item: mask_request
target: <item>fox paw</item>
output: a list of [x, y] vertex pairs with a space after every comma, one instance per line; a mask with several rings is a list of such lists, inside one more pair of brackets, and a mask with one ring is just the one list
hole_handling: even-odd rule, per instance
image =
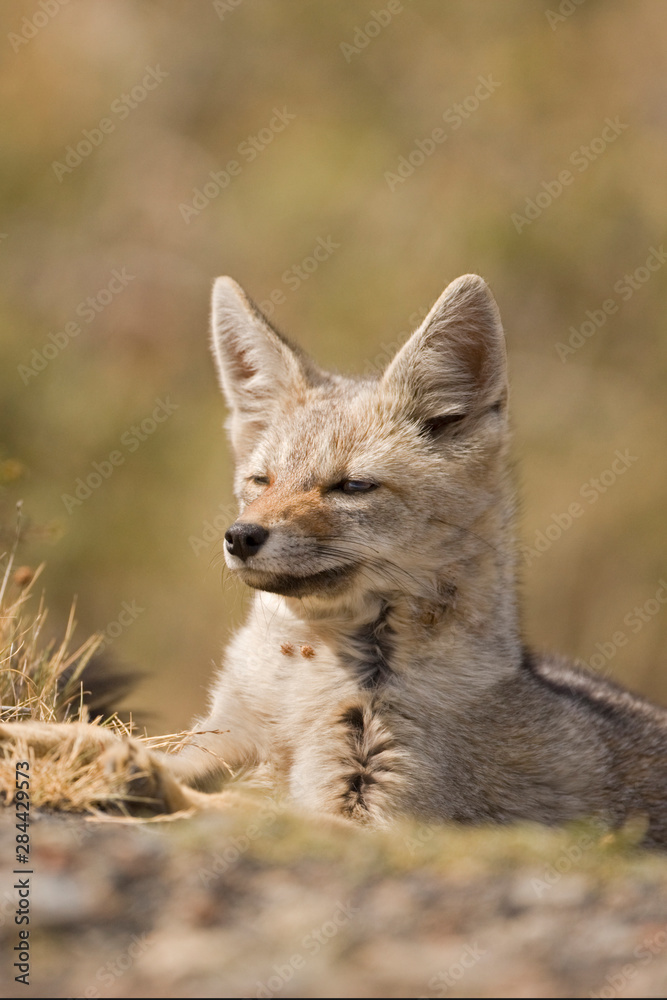
[[[28, 721], [0, 725], [0, 762], [4, 762], [4, 770], [12, 760], [23, 758], [31, 759], [31, 795], [34, 802], [54, 808], [84, 809], [93, 806], [121, 805], [126, 812], [136, 808], [147, 808], [156, 813], [170, 813], [190, 809], [199, 803], [200, 796], [180, 783], [159, 759], [138, 741], [97, 725], [84, 723], [47, 723]], [[9, 798], [12, 792], [14, 782], [7, 777]], [[0, 792], [5, 784], [0, 780]]]
[[152, 811], [170, 813], [190, 809], [195, 805], [195, 795], [172, 776], [161, 762], [149, 750], [133, 739], [121, 739], [103, 751], [102, 762], [105, 772], [114, 783], [120, 779], [126, 790], [128, 804], [135, 803], [148, 806]]

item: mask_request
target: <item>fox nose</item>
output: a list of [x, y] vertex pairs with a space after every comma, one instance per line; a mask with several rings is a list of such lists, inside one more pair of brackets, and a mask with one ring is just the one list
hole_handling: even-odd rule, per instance
[[225, 538], [227, 550], [231, 554], [245, 561], [249, 557], [256, 554], [264, 543], [269, 534], [268, 530], [257, 524], [240, 522], [236, 522], [225, 532]]

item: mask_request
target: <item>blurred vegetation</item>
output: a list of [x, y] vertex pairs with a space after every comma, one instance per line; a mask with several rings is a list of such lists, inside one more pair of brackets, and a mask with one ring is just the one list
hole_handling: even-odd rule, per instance
[[[212, 663], [244, 608], [241, 590], [221, 580], [221, 526], [231, 521], [230, 457], [221, 427], [224, 411], [208, 355], [206, 327], [210, 282], [217, 274], [231, 273], [258, 302], [272, 302], [273, 319], [326, 366], [361, 372], [381, 362], [452, 278], [469, 270], [484, 274], [496, 294], [508, 334], [525, 545], [556, 534], [572, 502], [584, 510], [539, 556], [522, 559], [526, 632], [531, 642], [589, 660], [597, 652], [611, 674], [667, 705], [667, 605], [649, 604], [638, 629], [623, 620], [654, 597], [667, 573], [667, 396], [667, 266], [658, 267], [628, 295], [619, 290], [665, 237], [667, 126], [667, 5], [588, 0], [557, 20], [558, 2], [407, 0], [380, 30], [364, 28], [385, 3], [247, 0], [197, 4], [166, 0], [74, 0], [51, 16], [33, 2], [6, 2], [1, 9], [0, 107], [5, 124], [1, 159], [0, 253], [2, 257], [0, 403], [0, 523], [11, 538], [17, 499], [31, 524], [18, 558], [23, 565], [48, 564], [40, 582], [47, 588], [51, 627], [61, 632], [75, 593], [81, 636], [104, 631], [109, 655], [150, 672], [132, 706], [154, 714], [151, 728], [181, 729], [202, 706]], [[593, 503], [580, 495], [583, 485], [611, 468], [617, 450], [637, 458]], [[386, 179], [438, 127], [448, 135], [402, 183]], [[557, 349], [610, 298], [618, 307], [562, 361]], [[314, 270], [295, 271], [322, 238], [340, 245]], [[546, 207], [519, 232], [511, 217], [526, 212], [527, 198]], [[480, 77], [494, 81], [492, 93], [474, 105]], [[76, 503], [77, 480], [93, 475], [88, 497]], [[567, 168], [574, 179], [555, 197], [553, 182]], [[628, 126], [602, 142], [606, 119]]]

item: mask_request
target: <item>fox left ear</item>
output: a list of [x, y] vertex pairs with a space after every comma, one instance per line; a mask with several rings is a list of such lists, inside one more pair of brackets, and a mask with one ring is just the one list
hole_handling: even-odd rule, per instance
[[448, 285], [419, 328], [392, 361], [384, 374], [382, 381], [403, 396], [411, 409], [423, 419], [436, 423], [454, 422], [487, 409], [500, 410], [506, 406], [508, 392], [505, 341], [497, 305], [487, 285], [480, 276], [469, 274], [460, 277]]
[[219, 277], [214, 284], [212, 299], [212, 347], [221, 386], [231, 412], [228, 424], [234, 449], [240, 455], [248, 452], [273, 418], [275, 410], [285, 399], [298, 400], [309, 384], [316, 382], [321, 375], [304, 353], [289, 343], [277, 332], [235, 281], [228, 277]]

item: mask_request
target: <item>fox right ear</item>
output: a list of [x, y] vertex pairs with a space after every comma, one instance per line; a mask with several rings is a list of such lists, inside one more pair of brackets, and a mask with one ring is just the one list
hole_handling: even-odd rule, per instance
[[247, 453], [269, 423], [275, 408], [283, 397], [299, 398], [308, 385], [308, 372], [315, 367], [303, 355], [272, 328], [268, 321], [235, 281], [228, 277], [218, 277], [213, 286], [211, 324], [213, 353], [221, 386], [231, 412], [228, 424], [233, 447], [238, 454]]
[[499, 412], [504, 410], [508, 395], [505, 341], [497, 305], [488, 287], [481, 277], [469, 273], [450, 283], [435, 304], [420, 327], [397, 354], [385, 372], [382, 381], [401, 396], [414, 414], [436, 429], [488, 410]]

